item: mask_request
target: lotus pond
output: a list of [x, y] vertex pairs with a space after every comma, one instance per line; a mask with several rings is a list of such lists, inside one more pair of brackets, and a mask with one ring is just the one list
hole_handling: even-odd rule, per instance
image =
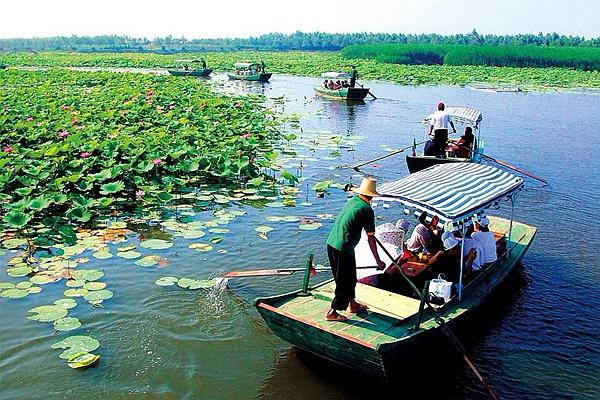
[[[441, 97], [450, 104], [472, 105], [484, 111], [484, 133], [489, 153], [549, 179], [551, 188], [523, 191], [518, 205], [518, 218], [541, 228], [536, 241], [505, 296], [497, 302], [468, 345], [476, 363], [503, 398], [594, 398], [594, 369], [599, 366], [594, 347], [596, 290], [583, 294], [575, 289], [599, 274], [591, 253], [579, 249], [569, 259], [563, 235], [573, 234], [584, 203], [600, 201], [597, 190], [588, 185], [599, 162], [580, 151], [594, 141], [590, 122], [572, 115], [589, 115], [598, 105], [598, 97], [589, 94], [495, 93], [456, 87], [406, 87], [370, 82], [378, 101], [347, 105], [315, 98], [312, 89], [319, 79], [278, 76], [269, 84], [231, 83], [155, 75], [76, 72], [63, 70], [23, 71], [10, 69], [2, 73], [2, 128], [2, 151], [3, 223], [0, 254], [0, 369], [2, 394], [10, 398], [63, 398], [84, 395], [90, 398], [307, 398], [372, 398], [374, 386], [388, 392], [389, 387], [334, 372], [292, 350], [269, 331], [251, 305], [254, 297], [298, 289], [302, 276], [231, 279], [226, 290], [217, 279], [229, 270], [303, 266], [309, 252], [314, 251], [318, 263], [325, 264], [324, 241], [336, 213], [348, 197], [342, 187], [363, 177], [345, 166], [402, 146], [423, 135], [419, 121]], [[484, 392], [474, 382], [467, 368], [457, 361], [440, 378], [433, 394], [441, 398], [482, 398]], [[548, 152], [548, 137], [538, 134], [545, 117], [534, 112], [545, 107], [555, 110], [556, 128], [579, 137], [575, 151]], [[407, 173], [402, 156], [366, 167], [382, 181]], [[566, 228], [563, 233], [543, 228], [558, 215]], [[379, 218], [398, 218], [397, 210], [376, 209]], [[566, 304], [578, 310], [575, 316], [559, 312]], [[508, 144], [514, 132], [522, 132], [519, 145]], [[546, 158], [530, 157], [542, 148]], [[558, 173], [554, 167], [559, 161], [565, 170]], [[316, 282], [330, 275], [318, 273]]]

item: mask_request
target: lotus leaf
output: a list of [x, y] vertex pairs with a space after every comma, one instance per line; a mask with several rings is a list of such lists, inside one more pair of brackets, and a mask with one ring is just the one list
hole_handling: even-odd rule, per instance
[[17, 284], [16, 287], [18, 289], [27, 289], [34, 285], [32, 283], [28, 281], [24, 281]]
[[125, 186], [123, 182], [121, 181], [118, 181], [114, 182], [101, 185], [100, 190], [101, 195], [106, 195], [115, 193], [119, 192], [123, 190]]
[[7, 282], [0, 282], [0, 290], [14, 289], [17, 286], [13, 283]]
[[168, 277], [163, 277], [156, 280], [155, 283], [156, 285], [163, 286], [171, 286], [176, 284], [178, 280], [178, 278], [170, 276], [166, 276]]
[[36, 294], [41, 292], [42, 290], [42, 288], [38, 286], [32, 286], [26, 289], [29, 294]]
[[210, 234], [211, 233], [220, 234], [228, 233], [230, 230], [226, 228], [213, 228], [209, 229]]
[[68, 313], [67, 309], [54, 305], [47, 305], [34, 308], [28, 311], [35, 314], [27, 317], [27, 318], [31, 320], [36, 320], [42, 322], [51, 322], [61, 318], [65, 317]]
[[59, 299], [55, 301], [54, 300], [54, 305], [67, 309], [69, 309], [74, 308], [77, 304], [76, 300], [69, 298], [62, 298], [64, 299]]
[[315, 230], [322, 226], [322, 223], [316, 222], [311, 222], [309, 223], [301, 224], [299, 225], [299, 229], [304, 230]]
[[108, 226], [108, 229], [112, 229], [114, 230], [119, 229], [123, 229], [127, 228], [127, 223], [122, 221], [116, 221], [118, 222], [114, 222]]
[[287, 222], [296, 222], [300, 220], [300, 218], [295, 216], [284, 216], [283, 218], [282, 216], [282, 221]]
[[267, 234], [269, 232], [273, 230], [273, 228], [269, 226], [266, 226], [262, 225], [264, 226], [259, 226], [255, 228], [255, 231], [259, 233]]
[[88, 270], [82, 269], [80, 270], [76, 270], [72, 272], [73, 277], [78, 280], [95, 281], [103, 277], [105, 273], [99, 270]]
[[317, 214], [317, 218], [325, 220], [330, 220], [335, 219], [335, 215], [331, 214]]
[[2, 242], [3, 247], [7, 249], [15, 249], [19, 247], [28, 244], [27, 239], [17, 238], [12, 238], [14, 239], [9, 239]]
[[22, 228], [28, 223], [31, 218], [31, 216], [22, 212], [18, 211], [12, 211], [7, 213], [4, 217], [4, 221], [10, 226], [17, 228]]
[[141, 247], [154, 250], [165, 249], [169, 248], [173, 246], [173, 243], [165, 240], [159, 239], [150, 239], [141, 243]]
[[88, 294], [89, 291], [86, 289], [67, 289], [66, 291], [65, 289], [64, 295], [68, 297], [82, 297]]
[[186, 230], [182, 232], [183, 234], [183, 238], [188, 239], [195, 239], [203, 237], [205, 234], [205, 232], [198, 230]]
[[[51, 345], [51, 349], [67, 349], [71, 351], [80, 352], [88, 352], [96, 350], [100, 345], [99, 341], [89, 336], [77, 335], [73, 335]], [[64, 352], [60, 356], [60, 358], [69, 358], [63, 356]]]
[[8, 276], [13, 277], [20, 277], [25, 276], [33, 272], [33, 269], [29, 267], [25, 266], [21, 267], [19, 267], [7, 269], [7, 272]]
[[221, 237], [212, 237], [209, 241], [210, 243], [217, 244], [221, 243], [224, 239]]
[[114, 257], [112, 256], [114, 255], [107, 250], [101, 250], [96, 252], [95, 252], [92, 254], [95, 258], [100, 259], [106, 259]]
[[189, 245], [189, 248], [198, 251], [207, 252], [212, 250], [213, 248], [214, 247], [209, 244], [203, 243], [194, 243]]
[[261, 195], [251, 195], [246, 197], [247, 200], [254, 201], [263, 200], [265, 197]]
[[265, 206], [275, 208], [280, 208], [285, 206], [283, 202], [276, 201], [274, 202], [266, 203]]
[[95, 364], [100, 360], [100, 356], [90, 353], [81, 352], [74, 354], [68, 358], [68, 366], [74, 369], [82, 368], [86, 368], [91, 366]]
[[81, 287], [85, 285], [86, 281], [84, 280], [77, 280], [75, 279], [71, 280], [72, 279], [68, 280], [67, 279], [66, 286], [71, 287]]
[[120, 252], [124, 252], [128, 251], [133, 250], [136, 248], [136, 245], [129, 245], [125, 246], [122, 246], [118, 248], [119, 253]]
[[118, 252], [116, 255], [119, 257], [127, 259], [133, 259], [137, 258], [141, 256], [141, 253], [136, 251], [128, 251], [124, 252]]
[[102, 282], [98, 282], [94, 281], [95, 282], [88, 282], [83, 285], [83, 288], [88, 290], [91, 291], [104, 289], [106, 287], [106, 283]]
[[146, 256], [136, 261], [135, 264], [142, 267], [149, 267], [157, 264], [160, 259], [160, 256], [152, 255], [150, 256]]
[[58, 319], [54, 321], [53, 326], [54, 324], [54, 329], [58, 331], [68, 331], [76, 329], [81, 326], [81, 323], [79, 319], [74, 317], [66, 317], [64, 318]]
[[84, 295], [84, 299], [89, 301], [91, 302], [101, 300], [105, 300], [109, 299], [113, 297], [113, 292], [109, 290], [105, 289], [101, 289], [103, 290], [92, 291]]
[[7, 289], [0, 292], [0, 296], [6, 298], [21, 298], [26, 296], [30, 293], [26, 290], [20, 289], [13, 288], [15, 289]]

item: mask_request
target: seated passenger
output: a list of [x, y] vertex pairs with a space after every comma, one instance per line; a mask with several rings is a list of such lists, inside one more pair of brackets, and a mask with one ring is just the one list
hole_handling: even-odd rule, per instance
[[443, 273], [448, 281], [456, 282], [458, 281], [460, 261], [460, 241], [456, 238], [452, 232], [445, 232], [442, 236], [443, 248], [433, 255], [428, 262], [430, 278], [436, 278], [441, 273]]
[[472, 127], [466, 127], [464, 133], [458, 141], [455, 141], [453, 146], [451, 146], [451, 149], [454, 153], [454, 157], [465, 158], [471, 158], [471, 151], [476, 149], [476, 140], [472, 132]]
[[189, 65], [185, 64], [184, 66], [184, 70], [189, 70]]
[[486, 216], [478, 220], [475, 220], [475, 232], [471, 236], [472, 238], [480, 243], [483, 249], [483, 267], [487, 266], [497, 260], [496, 247], [496, 241], [494, 233], [489, 231], [489, 220]]
[[[375, 231], [375, 236], [383, 245], [393, 258], [393, 260], [388, 257], [383, 250], [379, 252], [382, 261], [388, 266], [403, 256], [403, 244], [405, 236], [405, 231], [399, 225], [407, 228], [407, 225], [402, 222], [404, 220], [399, 220], [395, 225], [391, 223], [386, 223], [376, 226]], [[359, 243], [355, 248], [355, 254], [356, 266], [361, 267], [371, 266], [375, 267], [377, 264], [373, 256], [368, 243], [368, 239], [366, 234], [363, 230]]]
[[328, 79], [324, 79], [326, 80], [323, 82], [323, 87], [326, 88], [328, 87], [329, 80]]
[[424, 155], [427, 156], [436, 156], [437, 154], [437, 148], [432, 139], [431, 139], [427, 141], [424, 146]]
[[407, 248], [410, 252], [414, 254], [418, 253], [422, 251], [430, 251], [431, 249], [433, 234], [429, 226], [426, 221], [427, 214], [424, 210], [419, 217], [419, 223], [413, 231], [411, 236], [406, 243]]
[[334, 88], [334, 81], [332, 80], [330, 80], [328, 86], [329, 89], [333, 90]]
[[342, 87], [345, 88], [351, 87], [350, 86], [350, 84], [346, 81], [348, 80], [344, 80], [342, 83]]
[[463, 257], [465, 261], [465, 267], [464, 269], [465, 277], [469, 277], [480, 270], [483, 265], [483, 248], [481, 244], [476, 240], [471, 237], [474, 230], [472, 224], [466, 231], [464, 240]]

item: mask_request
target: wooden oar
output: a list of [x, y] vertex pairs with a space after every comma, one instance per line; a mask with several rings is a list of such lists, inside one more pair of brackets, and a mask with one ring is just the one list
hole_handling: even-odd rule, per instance
[[[372, 97], [374, 98], [372, 99], [377, 99], [377, 97], [370, 92], [370, 91], [369, 89], [368, 94]], [[354, 83], [357, 85], [358, 85], [362, 88], [364, 88], [364, 85], [361, 84], [357, 82]]]
[[422, 142], [410, 145], [398, 150], [396, 150], [387, 154], [368, 161], [358, 164], [349, 167], [357, 171], [358, 171], [359, 168], [363, 166], [374, 162], [403, 152], [415, 146], [420, 145], [426, 142], [427, 141]]
[[433, 316], [435, 321], [448, 338], [455, 348], [461, 355], [468, 366], [473, 372], [477, 378], [487, 391], [489, 396], [494, 400], [499, 400], [498, 396], [490, 385], [484, 379], [466, 353], [467, 351], [447, 325], [443, 318], [441, 318], [438, 312], [434, 309], [430, 303], [418, 289], [412, 281], [406, 276], [401, 267], [379, 240], [375, 237], [377, 243], [388, 257], [391, 259], [393, 264], [397, 267], [401, 274], [406, 280], [415, 292], [427, 305]]
[[[305, 271], [306, 268], [283, 268], [279, 269], [270, 269], [248, 270], [231, 271], [223, 275], [223, 278], [242, 277], [253, 277], [268, 276], [287, 275], [291, 275], [296, 272]], [[316, 267], [312, 269], [315, 271], [328, 271], [331, 269], [328, 267]], [[375, 266], [365, 266], [361, 267], [357, 267], [357, 269], [373, 269], [378, 268]]]

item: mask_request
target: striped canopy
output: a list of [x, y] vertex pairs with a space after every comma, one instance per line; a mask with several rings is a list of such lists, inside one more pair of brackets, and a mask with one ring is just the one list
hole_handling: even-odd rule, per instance
[[[460, 123], [464, 125], [470, 125], [478, 129], [479, 124], [482, 120], [482, 113], [478, 110], [472, 108], [466, 107], [446, 107], [446, 110], [450, 115], [453, 121]], [[432, 116], [432, 113], [426, 117], [421, 121], [425, 124], [428, 124]]]
[[473, 215], [481, 213], [495, 203], [523, 187], [523, 179], [495, 167], [473, 163], [448, 163], [436, 165], [407, 176], [399, 180], [383, 184], [377, 190], [380, 194], [373, 202], [379, 202], [393, 201], [402, 203], [407, 209], [419, 212], [426, 211], [430, 218], [435, 215], [439, 218], [441, 224], [448, 222], [456, 223], [468, 221]]

